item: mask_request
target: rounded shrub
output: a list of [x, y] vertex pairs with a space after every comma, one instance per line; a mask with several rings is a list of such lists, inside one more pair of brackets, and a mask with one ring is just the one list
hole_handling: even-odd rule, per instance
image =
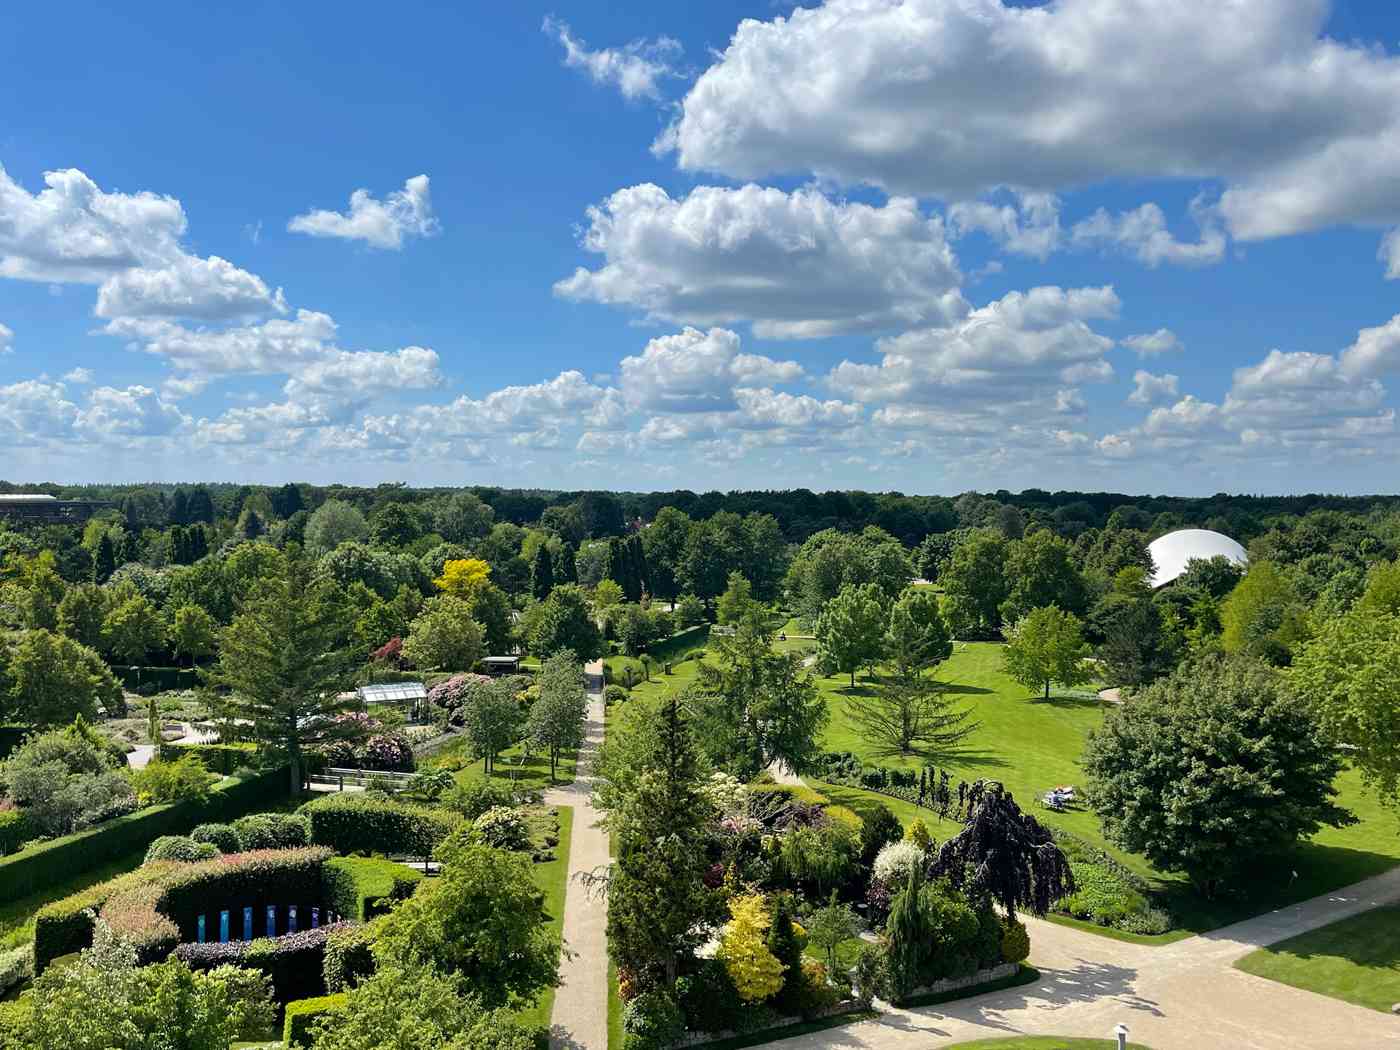
[[621, 685], [611, 684], [605, 687], [604, 694], [605, 705], [610, 706], [624, 702], [629, 698], [630, 694], [628, 690]]
[[232, 854], [242, 852], [244, 848], [241, 836], [232, 824], [209, 823], [196, 826], [190, 833], [190, 838], [197, 843], [208, 843], [214, 845], [221, 854]]
[[1004, 920], [1001, 942], [1001, 954], [1003, 961], [1010, 963], [1020, 963], [1028, 958], [1030, 950], [1030, 941], [1028, 932], [1024, 924], [1018, 921], [1010, 920]]
[[180, 836], [160, 836], [149, 845], [143, 864], [158, 861], [172, 861], [186, 863], [192, 863], [217, 857], [220, 853], [219, 847], [207, 842], [197, 842], [192, 837]]
[[625, 1008], [623, 1021], [624, 1037], [624, 1050], [667, 1050], [678, 1042], [685, 1033], [684, 1020], [680, 1009], [673, 998], [663, 990], [655, 989], [640, 994], [630, 1001]]
[[890, 843], [881, 848], [875, 859], [872, 872], [874, 879], [889, 888], [902, 888], [908, 880], [910, 873], [925, 864], [927, 853], [912, 839], [904, 839], [897, 842]]
[[236, 820], [233, 826], [240, 839], [244, 850], [287, 849], [308, 846], [311, 840], [311, 830], [308, 818], [300, 814], [263, 813], [247, 815]]

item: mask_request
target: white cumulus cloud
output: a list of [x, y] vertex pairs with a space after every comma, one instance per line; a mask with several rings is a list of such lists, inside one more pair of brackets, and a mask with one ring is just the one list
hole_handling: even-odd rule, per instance
[[1134, 373], [1134, 389], [1127, 399], [1130, 403], [1145, 405], [1150, 405], [1179, 397], [1179, 376], [1172, 374], [1157, 375], [1140, 369]]
[[429, 175], [418, 175], [407, 180], [402, 190], [393, 191], [382, 200], [375, 198], [367, 189], [357, 189], [351, 194], [348, 212], [342, 213], [321, 208], [291, 218], [287, 226], [289, 232], [306, 234], [310, 236], [364, 241], [371, 246], [382, 249], [400, 250], [406, 238], [433, 236], [440, 230], [431, 205]]
[[663, 81], [676, 75], [673, 63], [683, 49], [677, 40], [663, 36], [654, 40], [636, 40], [620, 48], [589, 49], [584, 41], [574, 34], [568, 24], [553, 17], [545, 17], [542, 27], [543, 32], [552, 37], [564, 48], [564, 64], [570, 68], [582, 70], [597, 84], [616, 87], [626, 100], [655, 99], [661, 98], [660, 86]]
[[968, 200], [1003, 186], [1025, 191], [1057, 192], [1115, 179], [1183, 177], [1224, 182], [1220, 211], [1234, 237], [1256, 239], [1347, 223], [1400, 224], [1400, 60], [1380, 46], [1341, 42], [1324, 34], [1329, 6], [1324, 0], [1174, 0], [1061, 0], [1053, 4], [1012, 6], [999, 0], [830, 0], [764, 21], [744, 20], [726, 49], [685, 95], [677, 121], [660, 140], [685, 170], [717, 172], [736, 179], [811, 173], [846, 184], [871, 183], [894, 193]]
[[894, 199], [881, 206], [833, 201], [813, 189], [786, 191], [749, 185], [734, 189], [701, 186], [677, 200], [655, 185], [643, 184], [618, 191], [590, 210], [581, 246], [606, 260], [597, 270], [580, 269], [555, 285], [555, 293], [564, 298], [634, 307], [656, 320], [703, 326], [749, 321], [760, 338], [816, 338], [847, 332], [924, 324], [962, 314], [967, 307], [958, 290], [961, 277], [940, 219], [921, 213], [913, 199]]

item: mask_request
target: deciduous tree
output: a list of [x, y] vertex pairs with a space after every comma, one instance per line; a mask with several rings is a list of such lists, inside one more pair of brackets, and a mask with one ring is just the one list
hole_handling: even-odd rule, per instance
[[1052, 682], [1071, 688], [1089, 680], [1090, 674], [1086, 661], [1089, 650], [1083, 639], [1080, 622], [1073, 614], [1049, 606], [1031, 611], [1010, 631], [1003, 655], [1005, 669], [1010, 676], [1028, 688], [1044, 690], [1044, 699], [1049, 701]]
[[1091, 804], [1100, 817], [1106, 836], [1122, 848], [1142, 854], [1160, 870], [1184, 871], [1205, 895], [1214, 896], [1250, 864], [1278, 854], [1323, 826], [1344, 826], [1356, 818], [1335, 804], [1334, 781], [1343, 764], [1334, 742], [1286, 679], [1258, 661], [1216, 654], [1187, 664], [1141, 691], [1130, 703], [1109, 711], [1102, 728], [1090, 734], [1083, 761]]

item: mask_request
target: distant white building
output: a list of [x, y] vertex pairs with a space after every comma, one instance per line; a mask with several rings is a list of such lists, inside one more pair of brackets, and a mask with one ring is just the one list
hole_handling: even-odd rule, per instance
[[1247, 552], [1237, 541], [1216, 531], [1200, 529], [1185, 529], [1168, 533], [1149, 544], [1148, 550], [1152, 558], [1154, 568], [1149, 580], [1151, 587], [1158, 588], [1173, 581], [1183, 574], [1191, 560], [1207, 560], [1221, 555], [1242, 568], [1248, 564]]

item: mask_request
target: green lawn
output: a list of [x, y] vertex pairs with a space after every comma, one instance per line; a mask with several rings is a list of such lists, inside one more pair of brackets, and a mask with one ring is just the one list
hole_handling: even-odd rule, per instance
[[[1039, 808], [1035, 801], [1047, 788], [1061, 784], [1084, 785], [1078, 759], [1089, 731], [1103, 722], [1104, 706], [1095, 698], [1053, 695], [1048, 703], [1035, 698], [1002, 672], [999, 643], [959, 643], [953, 656], [941, 667], [939, 676], [982, 724], [957, 755], [946, 756], [934, 764], [948, 768], [953, 779], [1000, 779], [1025, 808], [1047, 824], [1058, 825], [1111, 852], [1133, 870], [1153, 881], [1162, 906], [1172, 911], [1185, 931], [1199, 932], [1306, 899], [1375, 875], [1400, 863], [1400, 832], [1394, 814], [1383, 810], [1373, 795], [1363, 792], [1358, 775], [1349, 770], [1339, 778], [1340, 802], [1361, 818], [1358, 824], [1344, 829], [1326, 829], [1270, 868], [1253, 884], [1249, 899], [1205, 901], [1190, 888], [1183, 876], [1158, 873], [1140, 856], [1124, 853], [1105, 842], [1095, 815], [1086, 808], [1058, 814]], [[887, 765], [918, 768], [918, 759], [876, 758], [845, 715], [849, 677], [820, 678], [821, 689], [830, 697], [832, 718], [824, 743], [828, 750], [848, 750]], [[917, 812], [939, 840], [956, 832], [955, 824], [936, 821], [930, 813], [871, 792], [819, 783], [817, 787], [834, 801], [860, 811], [859, 798], [886, 803], [906, 824]], [[1133, 938], [1144, 943], [1163, 943], [1179, 935]]]
[[[982, 1040], [955, 1044], [946, 1050], [1116, 1050], [1116, 1040], [1057, 1037], [1012, 1037], [1014, 1038]], [[1130, 1050], [1148, 1050], [1140, 1044], [1128, 1043]]]
[[1292, 986], [1388, 1013], [1394, 1003], [1400, 1002], [1400, 905], [1366, 912], [1257, 951], [1235, 963], [1238, 969]]
[[[953, 656], [940, 669], [940, 678], [981, 724], [957, 754], [943, 756], [934, 763], [949, 770], [953, 780], [1000, 779], [1026, 809], [1048, 824], [1061, 827], [1107, 850], [1154, 885], [1158, 904], [1175, 914], [1181, 930], [1158, 937], [1130, 937], [1138, 943], [1160, 944], [1293, 903], [1354, 883], [1400, 864], [1400, 824], [1361, 785], [1359, 775], [1349, 770], [1338, 779], [1339, 801], [1357, 815], [1360, 823], [1344, 829], [1325, 829], [1289, 855], [1269, 865], [1251, 885], [1250, 897], [1207, 901], [1193, 891], [1183, 876], [1156, 872], [1142, 857], [1117, 850], [1103, 838], [1096, 815], [1084, 808], [1053, 814], [1035, 803], [1048, 787], [1063, 784], [1085, 785], [1078, 761], [1089, 731], [1102, 723], [1105, 707], [1090, 694], [1053, 694], [1049, 703], [1037, 698], [1002, 672], [999, 643], [957, 643]], [[823, 743], [827, 750], [852, 752], [884, 765], [917, 768], [921, 760], [877, 757], [846, 716], [849, 676], [838, 675], [817, 679], [829, 701], [832, 718]], [[906, 824], [920, 816], [940, 841], [957, 832], [956, 824], [938, 821], [933, 813], [874, 792], [813, 781], [813, 785], [835, 803], [861, 812], [877, 802], [886, 805]], [[695, 663], [678, 664], [675, 675], [657, 677], [633, 690], [638, 695], [652, 695], [670, 688], [682, 688], [694, 679]], [[856, 689], [869, 688], [861, 678]]]
[[[557, 779], [551, 785], [549, 758], [547, 754], [532, 754], [527, 757], [522, 744], [517, 744], [497, 756], [491, 779], [497, 782], [512, 783], [525, 790], [545, 790], [554, 785], [572, 783], [575, 777], [576, 753], [571, 751], [562, 754], [558, 763]], [[429, 767], [446, 764], [450, 766], [459, 761], [466, 762], [460, 769], [455, 769], [454, 774], [459, 783], [482, 779], [485, 775], [483, 760], [471, 761], [468, 756], [466, 737], [462, 736], [451, 741], [426, 762]]]
[[[554, 853], [554, 859], [546, 863], [534, 865], [532, 873], [537, 886], [544, 894], [546, 911], [550, 919], [548, 928], [556, 934], [562, 933], [568, 877], [568, 867], [574, 811], [572, 807], [558, 807], [559, 841]], [[521, 1019], [528, 1023], [549, 1027], [555, 993], [553, 988], [545, 990], [531, 1009], [522, 1012]]]

